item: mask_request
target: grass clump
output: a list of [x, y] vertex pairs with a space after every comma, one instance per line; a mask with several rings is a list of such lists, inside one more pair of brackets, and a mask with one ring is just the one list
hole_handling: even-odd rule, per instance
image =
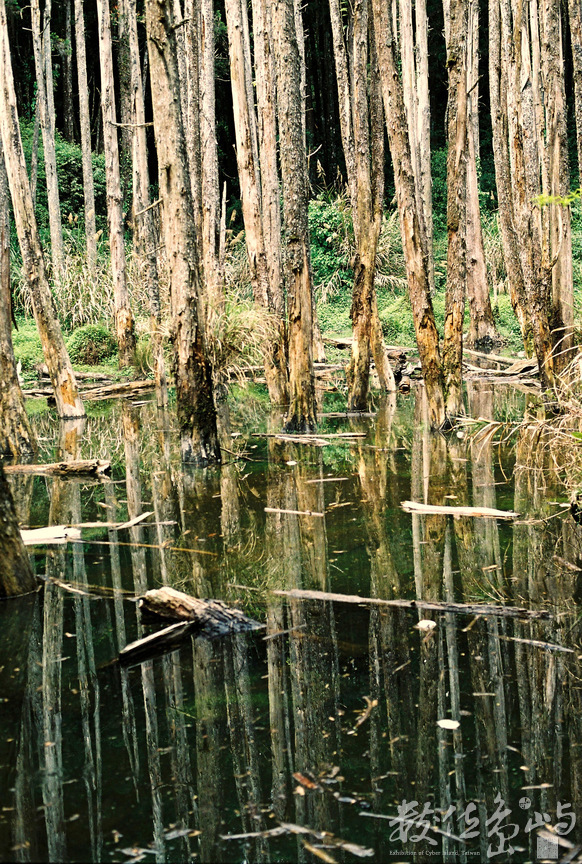
[[12, 338], [15, 358], [17, 363], [20, 363], [20, 367], [22, 374], [26, 377], [36, 373], [36, 367], [44, 362], [44, 359], [41, 340], [34, 320], [18, 320], [17, 327], [12, 333]]
[[88, 324], [74, 330], [67, 340], [67, 348], [72, 362], [81, 365], [95, 366], [111, 358], [117, 351], [116, 341], [113, 335], [107, 328], [100, 324]]

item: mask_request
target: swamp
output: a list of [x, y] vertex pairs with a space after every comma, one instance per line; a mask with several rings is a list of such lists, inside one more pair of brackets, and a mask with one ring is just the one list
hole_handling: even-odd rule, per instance
[[[177, 423], [147, 396], [94, 403], [85, 420], [60, 423], [52, 411], [39, 411], [34, 419], [42, 463], [90, 458], [111, 461], [111, 474], [88, 478], [8, 474], [21, 526], [71, 526], [60, 542], [29, 546], [40, 589], [0, 603], [0, 861], [182, 862], [251, 861], [573, 861], [582, 844], [582, 635], [580, 622], [582, 535], [569, 495], [576, 483], [578, 439], [538, 424], [527, 388], [478, 380], [466, 382], [467, 418], [447, 436], [429, 431], [424, 388], [376, 399], [366, 417], [339, 412], [337, 394], [325, 392], [313, 443], [279, 434], [280, 416], [269, 417], [259, 388], [251, 386], [231, 402], [231, 436], [222, 467], [202, 470], [181, 463]], [[177, 644], [132, 664], [118, 662], [125, 645], [165, 625], [141, 614], [135, 599], [163, 585], [196, 597], [223, 600], [263, 625], [260, 629], [212, 638], [189, 632]], [[441, 506], [478, 509], [453, 516]], [[419, 512], [402, 502], [437, 505]]]

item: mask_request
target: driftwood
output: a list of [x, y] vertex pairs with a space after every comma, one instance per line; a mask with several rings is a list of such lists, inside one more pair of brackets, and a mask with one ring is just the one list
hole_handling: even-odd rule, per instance
[[319, 517], [324, 517], [325, 513], [321, 512], [311, 511], [304, 511], [289, 509], [273, 508], [269, 507], [265, 507], [263, 512], [270, 513], [288, 514], [295, 515], [301, 515]]
[[5, 465], [4, 470], [6, 474], [31, 474], [47, 476], [67, 477], [92, 476], [101, 476], [106, 473], [110, 473], [111, 465], [110, 461], [93, 459], [94, 460], [79, 460], [75, 461], [41, 464], [27, 464]]
[[[140, 381], [131, 381], [116, 383], [95, 387], [81, 388], [83, 400], [94, 401], [119, 397], [120, 396], [133, 396], [152, 391], [156, 388], [154, 380], [142, 380]], [[52, 387], [46, 387], [42, 388], [34, 388], [23, 390], [23, 395], [27, 397], [45, 397], [50, 398], [54, 396], [54, 392]]]
[[421, 514], [434, 514], [451, 515], [460, 517], [496, 518], [510, 520], [517, 518], [520, 514], [513, 511], [504, 511], [486, 507], [455, 506], [447, 505], [431, 505], [410, 501], [405, 501], [401, 502], [402, 509], [406, 512]]
[[551, 614], [546, 610], [530, 610], [523, 607], [517, 607], [487, 604], [441, 602], [397, 599], [391, 600], [308, 590], [293, 589], [291, 590], [273, 590], [272, 593], [278, 596], [284, 596], [294, 599], [338, 602], [361, 605], [373, 605], [407, 609], [432, 610], [436, 612], [447, 612], [464, 614], [509, 617], [529, 619], [551, 619]]
[[510, 366], [518, 362], [520, 358], [505, 357], [500, 355], [487, 353], [469, 349], [463, 346], [463, 354], [495, 362], [499, 364]]
[[61, 545], [73, 540], [81, 540], [81, 532], [79, 528], [62, 525], [57, 526], [51, 526], [35, 529], [21, 529], [21, 534], [24, 546], [45, 545]]
[[128, 645], [120, 652], [119, 658], [121, 662], [128, 663], [138, 662], [155, 654], [174, 649], [183, 638], [192, 635], [201, 635], [211, 638], [237, 633], [261, 629], [265, 626], [247, 616], [239, 610], [230, 608], [222, 601], [196, 598], [169, 587], [151, 590], [137, 600], [141, 611], [164, 618], [177, 619], [181, 622], [173, 625]]

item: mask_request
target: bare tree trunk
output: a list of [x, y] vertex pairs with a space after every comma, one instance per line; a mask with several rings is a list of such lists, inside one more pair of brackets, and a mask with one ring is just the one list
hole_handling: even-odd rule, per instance
[[462, 348], [465, 301], [466, 261], [467, 101], [466, 53], [468, 0], [451, 0], [449, 7], [449, 35], [447, 47], [448, 89], [447, 115], [448, 125], [447, 180], [447, 230], [448, 234], [446, 312], [444, 333], [443, 366], [445, 380], [446, 412], [451, 419], [463, 412], [462, 387]]
[[[242, 201], [246, 244], [254, 296], [257, 304], [281, 317], [283, 309], [275, 307], [272, 296], [272, 286], [263, 221], [264, 215], [273, 218], [272, 208], [264, 214], [261, 196], [261, 167], [256, 160], [253, 141], [257, 136], [257, 122], [254, 105], [248, 101], [249, 85], [252, 80], [252, 72], [247, 63], [247, 50], [241, 0], [226, 0], [225, 5], [229, 39], [231, 78], [237, 153], [237, 161]], [[285, 364], [281, 345], [275, 342], [272, 351], [265, 351], [265, 373], [272, 404], [288, 404], [288, 394]], [[280, 262], [272, 257], [272, 271], [281, 279]], [[280, 235], [276, 238], [271, 234], [270, 241], [280, 244]], [[277, 208], [279, 191], [277, 181]], [[265, 50], [263, 43], [261, 50]]]
[[428, 266], [421, 240], [420, 215], [417, 208], [414, 176], [406, 127], [406, 115], [396, 56], [396, 48], [389, 11], [382, 0], [373, 0], [374, 28], [376, 40], [389, 142], [394, 167], [395, 183], [405, 256], [409, 290], [417, 341], [429, 407], [430, 425], [438, 429], [445, 423], [445, 409], [439, 339], [431, 299]]
[[252, 0], [258, 137], [260, 168], [261, 212], [263, 235], [269, 278], [269, 308], [273, 313], [276, 332], [272, 345], [272, 361], [276, 375], [276, 390], [272, 398], [273, 404], [289, 404], [289, 391], [286, 350], [287, 336], [285, 314], [284, 280], [282, 267], [280, 182], [277, 165], [278, 151], [276, 109], [276, 80], [272, 45], [271, 4], [265, 0]]
[[280, 152], [283, 194], [286, 249], [287, 289], [288, 293], [290, 406], [285, 426], [288, 431], [313, 431], [316, 424], [316, 411], [313, 369], [313, 324], [308, 215], [308, 184], [306, 155], [303, 134], [300, 77], [300, 56], [295, 25], [293, 0], [278, 0], [271, 6], [273, 43], [277, 83]]
[[417, 180], [423, 205], [424, 224], [426, 235], [426, 243], [428, 260], [430, 290], [434, 293], [434, 266], [433, 243], [434, 232], [433, 219], [430, 127], [431, 123], [429, 89], [428, 21], [426, 7], [426, 0], [416, 0], [415, 11], [416, 84], [417, 92], [417, 137], [419, 149], [419, 164], [420, 172]]
[[[339, 0], [329, 0], [340, 107], [340, 121], [357, 250], [355, 257], [351, 315], [354, 336], [351, 359], [347, 374], [349, 388], [348, 405], [350, 410], [366, 410], [368, 397], [370, 361], [374, 355], [381, 386], [384, 390], [395, 390], [394, 378], [385, 353], [378, 316], [374, 284], [377, 248], [382, 221], [384, 128], [381, 93], [378, 86], [377, 58], [374, 45], [369, 46], [370, 21], [368, 0], [360, 0], [354, 4], [353, 19], [349, 26], [350, 44], [346, 45], [343, 34], [343, 24]], [[370, 63], [370, 74], [368, 82], [368, 63]]]
[[[33, 44], [37, 83], [37, 99], [43, 143], [46, 176], [51, 244], [51, 255], [55, 276], [59, 273], [64, 258], [62, 227], [56, 162], [55, 141], [55, 124], [54, 103], [52, 91], [52, 71], [50, 39], [50, 2], [45, 5], [43, 25], [41, 29], [39, 0], [31, 0], [31, 17]], [[46, 72], [50, 71], [50, 80]]]
[[38, 233], [20, 134], [15, 92], [10, 57], [4, 0], [0, 0], [0, 128], [17, 232], [23, 261], [23, 267], [30, 287], [34, 313], [40, 336], [44, 354], [54, 392], [58, 412], [61, 417], [83, 417], [85, 412], [78, 392], [75, 378], [58, 322], [54, 301], [48, 283]]
[[202, 241], [202, 260], [207, 304], [209, 309], [219, 311], [223, 304], [223, 274], [219, 259], [220, 213], [220, 196], [216, 131], [215, 90], [215, 73], [214, 4], [213, 0], [201, 0], [202, 24], [200, 99], [201, 110], [200, 115], [201, 160], [202, 164], [202, 200], [203, 218]]
[[63, 85], [62, 89], [63, 97], [63, 122], [64, 136], [68, 142], [74, 142], [74, 126], [72, 52], [72, 0], [65, 0], [65, 40], [62, 44], [61, 55], [63, 67]]
[[512, 306], [519, 322], [526, 353], [530, 356], [533, 352], [533, 336], [531, 319], [526, 298], [525, 279], [521, 263], [518, 238], [514, 217], [513, 195], [508, 138], [509, 124], [507, 99], [508, 95], [508, 80], [509, 68], [507, 63], [506, 28], [502, 24], [500, 0], [489, 0], [489, 87], [491, 107], [493, 150], [498, 200], [500, 232]]
[[90, 276], [93, 282], [96, 278], [97, 250], [94, 183], [91, 154], [91, 133], [87, 71], [84, 16], [83, 9], [83, 0], [75, 0], [75, 32], [79, 102], [79, 122], [81, 139], [85, 228], [87, 252], [87, 259]]
[[131, 366], [134, 360], [135, 346], [134, 327], [127, 284], [121, 185], [116, 116], [109, 0], [98, 0], [97, 6], [99, 27], [99, 49], [102, 95], [101, 93], [106, 177], [110, 251], [115, 301], [115, 321], [120, 367]]
[[168, 402], [167, 385], [161, 326], [161, 317], [157, 251], [157, 234], [155, 224], [154, 210], [150, 201], [150, 179], [148, 161], [143, 81], [142, 78], [138, 37], [136, 0], [125, 0], [124, 11], [128, 43], [131, 85], [132, 159], [133, 165], [133, 206], [134, 248], [143, 260], [151, 313], [152, 343], [157, 405], [161, 408], [166, 407]]
[[573, 67], [574, 103], [579, 179], [580, 188], [582, 188], [582, 7], [579, 0], [569, 0], [568, 5]]
[[38, 172], [38, 158], [40, 127], [40, 114], [37, 97], [35, 104], [33, 137], [31, 157], [30, 178], [31, 193], [34, 205], [36, 208], [36, 199]]
[[468, 125], [466, 240], [467, 250], [467, 278], [466, 285], [470, 316], [469, 334], [467, 342], [470, 347], [486, 346], [498, 341], [490, 299], [480, 214], [477, 162], [479, 153], [479, 115], [478, 111], [479, 93], [479, 56], [478, 47], [479, 25], [479, 8], [476, 0], [469, 0], [468, 9], [467, 48], [467, 118]]
[[10, 194], [1, 141], [0, 138], [0, 455], [10, 454], [19, 461], [30, 461], [35, 454], [36, 444], [34, 433], [25, 410], [24, 401], [18, 377], [11, 336], [12, 322], [12, 313], [10, 267], [10, 216], [9, 212]]
[[169, 0], [146, 0], [146, 22], [151, 74], [155, 132], [158, 156], [160, 195], [162, 199], [164, 236], [170, 271], [170, 285], [172, 309], [172, 338], [175, 354], [175, 376], [182, 459], [201, 466], [221, 461], [212, 388], [212, 369], [207, 355], [201, 306], [201, 283], [199, 269], [199, 239], [196, 235], [179, 91], [179, 78], [176, 55], [175, 21]]

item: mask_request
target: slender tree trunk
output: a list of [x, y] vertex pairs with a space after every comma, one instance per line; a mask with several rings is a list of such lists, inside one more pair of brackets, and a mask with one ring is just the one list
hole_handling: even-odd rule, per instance
[[215, 73], [214, 0], [201, 0], [202, 26], [200, 98], [201, 111], [200, 116], [200, 126], [202, 173], [202, 197], [203, 219], [202, 242], [202, 258], [206, 297], [208, 309], [219, 312], [223, 305], [223, 275], [219, 257], [220, 217], [220, 197], [216, 127], [215, 92]]
[[30, 179], [31, 193], [34, 205], [36, 208], [37, 178], [38, 180], [38, 159], [40, 128], [40, 112], [37, 98], [35, 102], [34, 122], [30, 174]]
[[[226, 0], [225, 6], [229, 39], [231, 79], [235, 125], [238, 170], [242, 201], [246, 243], [254, 296], [257, 304], [281, 317], [282, 310], [276, 308], [272, 295], [271, 273], [281, 278], [280, 267], [272, 256], [270, 270], [264, 228], [264, 216], [274, 218], [271, 207], [264, 215], [261, 197], [261, 165], [257, 162], [253, 141], [257, 136], [257, 124], [254, 103], [248, 101], [249, 88], [248, 83], [252, 81], [251, 69], [247, 64], [247, 52], [241, 0]], [[273, 351], [265, 351], [265, 373], [272, 404], [288, 404], [288, 396], [285, 365], [280, 344], [275, 340]], [[280, 237], [270, 235], [272, 242], [280, 243]]]
[[96, 278], [97, 252], [94, 185], [91, 152], [91, 131], [87, 74], [84, 16], [83, 9], [83, 0], [75, 0], [75, 32], [79, 105], [79, 122], [81, 139], [85, 228], [88, 269], [93, 282]]
[[34, 313], [55, 397], [58, 412], [61, 417], [83, 417], [85, 412], [78, 392], [75, 378], [58, 322], [55, 305], [47, 280], [30, 190], [20, 132], [9, 48], [4, 0], [0, 0], [0, 128], [17, 232], [23, 261], [23, 266], [30, 288]]
[[509, 70], [507, 62], [506, 29], [502, 24], [500, 0], [489, 0], [489, 88], [491, 107], [493, 151], [499, 212], [499, 226], [512, 306], [518, 320], [526, 352], [530, 357], [533, 352], [533, 335], [531, 317], [526, 299], [525, 279], [521, 262], [518, 237], [514, 217], [513, 195], [508, 138], [509, 128], [508, 107], [507, 103]]
[[430, 425], [438, 429], [445, 423], [445, 409], [439, 340], [431, 299], [428, 266], [421, 240], [420, 215], [417, 208], [414, 177], [409, 144], [406, 128], [406, 115], [396, 56], [396, 48], [389, 11], [382, 0], [373, 0], [374, 24], [389, 142], [394, 168], [395, 183], [405, 256], [409, 290], [417, 341], [429, 407]]
[[576, 136], [579, 179], [579, 185], [582, 189], [582, 6], [578, 0], [569, 0], [568, 5], [573, 67], [574, 103], [574, 108], [576, 127]]
[[449, 7], [449, 35], [447, 48], [448, 86], [447, 118], [448, 124], [447, 181], [447, 227], [448, 237], [446, 311], [444, 335], [443, 362], [447, 415], [451, 419], [463, 412], [462, 387], [462, 351], [466, 272], [466, 200], [467, 178], [467, 78], [466, 74], [467, 24], [468, 0], [451, 0]]
[[479, 115], [478, 111], [479, 91], [479, 59], [478, 46], [479, 24], [479, 9], [477, 0], [469, 0], [468, 9], [467, 46], [467, 118], [468, 123], [466, 240], [467, 250], [467, 298], [470, 314], [468, 345], [472, 347], [486, 346], [498, 341], [490, 299], [480, 214], [477, 162], [479, 153]]
[[422, 199], [427, 252], [428, 258], [429, 280], [432, 292], [434, 292], [434, 265], [433, 242], [434, 231], [433, 220], [430, 128], [431, 124], [429, 88], [429, 81], [428, 20], [426, 6], [426, 0], [416, 0], [415, 9], [416, 86], [417, 90], [417, 137], [419, 149], [419, 167], [420, 171], [417, 181]]
[[36, 452], [35, 436], [25, 409], [23, 397], [18, 377], [11, 336], [12, 322], [12, 312], [10, 266], [10, 193], [0, 138], [0, 455], [10, 454], [19, 461], [30, 461]]
[[303, 135], [302, 104], [300, 85], [300, 55], [295, 25], [293, 0], [277, 0], [271, 6], [274, 56], [276, 72], [280, 151], [284, 209], [288, 303], [289, 343], [290, 407], [285, 426], [288, 431], [313, 431], [316, 424], [312, 341], [313, 337], [312, 290], [310, 271], [307, 162]]
[[258, 137], [260, 168], [261, 212], [263, 235], [269, 278], [269, 307], [273, 314], [276, 333], [273, 340], [271, 357], [275, 372], [275, 383], [276, 389], [272, 398], [273, 404], [288, 404], [289, 392], [286, 351], [287, 337], [285, 314], [284, 280], [282, 267], [281, 230], [281, 191], [277, 165], [278, 155], [276, 108], [276, 80], [272, 45], [271, 4], [265, 0], [252, 0]]
[[61, 55], [63, 67], [63, 84], [62, 88], [63, 98], [63, 129], [66, 140], [70, 142], [74, 142], [74, 118], [73, 95], [72, 28], [72, 0], [65, 0], [65, 39], [62, 45]]
[[207, 356], [201, 307], [201, 284], [199, 268], [199, 239], [196, 235], [190, 182], [179, 92], [179, 77], [176, 55], [175, 21], [169, 0], [146, 0], [146, 22], [152, 86], [152, 98], [159, 169], [159, 183], [163, 209], [162, 216], [167, 258], [169, 263], [172, 312], [172, 338], [175, 354], [175, 376], [182, 456], [183, 461], [201, 465], [221, 461], [212, 388], [212, 368]]
[[115, 302], [115, 320], [120, 368], [132, 365], [134, 359], [135, 345], [134, 327], [127, 284], [125, 251], [124, 242], [123, 205], [120, 174], [119, 152], [116, 117], [111, 30], [109, 0], [98, 0], [97, 6], [99, 29], [99, 51], [101, 75], [103, 128], [105, 159], [110, 250]]
[[155, 224], [154, 210], [150, 201], [150, 180], [147, 148], [144, 91], [141, 69], [137, 24], [136, 0], [125, 0], [124, 13], [128, 43], [131, 85], [132, 158], [133, 168], [133, 205], [134, 249], [143, 260], [151, 313], [152, 344], [157, 404], [161, 409], [167, 406], [168, 396], [162, 334], [157, 252], [157, 234]]
[[[52, 91], [52, 70], [50, 40], [50, 2], [45, 5], [43, 26], [41, 27], [39, 0], [31, 0], [31, 15], [33, 44], [37, 83], [37, 103], [39, 112], [44, 154], [51, 242], [51, 256], [55, 275], [58, 275], [63, 262], [64, 252], [55, 149], [55, 126], [54, 101]], [[46, 74], [50, 71], [50, 79]]]

